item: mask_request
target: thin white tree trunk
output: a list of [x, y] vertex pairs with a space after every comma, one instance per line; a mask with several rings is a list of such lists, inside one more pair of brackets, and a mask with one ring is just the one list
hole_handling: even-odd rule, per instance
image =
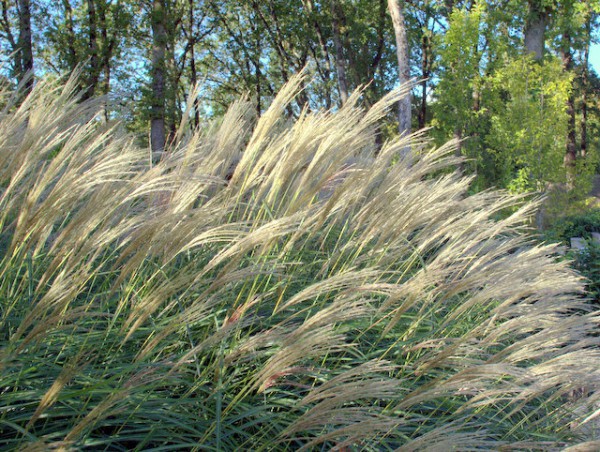
[[[408, 50], [408, 43], [406, 27], [403, 11], [403, 3], [399, 0], [388, 0], [388, 8], [391, 16], [395, 34], [396, 41], [399, 77], [399, 82], [404, 85], [410, 81], [410, 68]], [[409, 92], [404, 98], [399, 101], [398, 109], [399, 131], [401, 135], [406, 135], [411, 133], [411, 95]]]
[[331, 0], [331, 10], [332, 20], [333, 36], [335, 51], [335, 62], [341, 105], [345, 104], [349, 96], [348, 86], [345, 67], [344, 51], [340, 35], [341, 33], [339, 19], [338, 5], [336, 4], [336, 0]]

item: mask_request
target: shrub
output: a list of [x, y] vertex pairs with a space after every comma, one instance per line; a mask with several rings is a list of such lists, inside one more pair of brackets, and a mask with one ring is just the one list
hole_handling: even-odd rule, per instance
[[544, 233], [546, 239], [556, 241], [560, 241], [567, 245], [570, 244], [570, 238], [575, 237], [582, 237], [586, 239], [591, 239], [591, 232], [600, 232], [600, 209], [590, 209], [583, 212], [562, 217], [554, 221]]
[[600, 301], [600, 246], [592, 239], [592, 232], [600, 232], [600, 209], [592, 209], [581, 213], [565, 216], [555, 221], [550, 228], [543, 232], [543, 239], [551, 241], [559, 241], [568, 246], [572, 237], [581, 237], [585, 239], [587, 244], [586, 249], [581, 251], [575, 250], [568, 253], [567, 257], [572, 260], [572, 266], [586, 278], [586, 295], [598, 305]]
[[[599, 386], [597, 317], [581, 299], [582, 281], [565, 263], [553, 260], [553, 246], [535, 245], [523, 230], [534, 206], [528, 203], [500, 221], [490, 220], [495, 213], [516, 204], [506, 193], [488, 192], [466, 196], [469, 181], [452, 172], [433, 179], [427, 176], [456, 163], [452, 145], [430, 151], [419, 137], [390, 141], [373, 158], [375, 126], [402, 94], [395, 91], [365, 113], [357, 105], [358, 93], [339, 112], [304, 112], [292, 123], [283, 115], [302, 82], [297, 76], [279, 94], [267, 112], [254, 124], [249, 103], [235, 102], [220, 124], [187, 136], [183, 126], [162, 163], [150, 168], [147, 149], [137, 148], [130, 137], [95, 121], [101, 105], [93, 101], [78, 104], [71, 81], [64, 87], [41, 82], [21, 105], [9, 104], [0, 115], [0, 185], [0, 277], [0, 442], [5, 449], [216, 450], [296, 450], [300, 448], [425, 449], [552, 448], [585, 441]], [[408, 145], [416, 155], [412, 161], [392, 164]]]
[[566, 253], [566, 258], [570, 260], [572, 267], [578, 271], [585, 279], [585, 284], [586, 292], [585, 296], [597, 305], [600, 303], [600, 245], [591, 239], [587, 239], [585, 249], [577, 250], [573, 249]]

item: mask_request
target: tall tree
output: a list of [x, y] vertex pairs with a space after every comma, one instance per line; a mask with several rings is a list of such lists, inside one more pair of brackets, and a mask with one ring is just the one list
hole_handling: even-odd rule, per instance
[[[201, 38], [197, 29], [196, 16], [197, 11], [196, 2], [193, 0], [188, 0], [187, 7], [187, 22], [183, 27], [183, 32], [187, 39], [186, 48], [189, 52], [189, 56], [190, 84], [192, 88], [195, 88], [198, 82], [198, 75], [195, 51], [196, 44]], [[200, 120], [198, 104], [195, 98], [193, 107], [194, 113], [194, 126], [198, 127]], [[200, 24], [202, 23], [203, 17], [200, 18]]]
[[498, 178], [494, 181], [490, 181], [516, 192], [523, 192], [537, 190], [546, 190], [546, 182], [559, 183], [565, 182], [564, 157], [564, 139], [567, 133], [568, 115], [564, 108], [571, 91], [572, 77], [564, 71], [561, 60], [556, 57], [547, 56], [542, 64], [534, 60], [531, 55], [521, 55], [497, 70], [490, 78], [496, 90], [497, 99], [495, 104], [485, 106], [491, 110], [491, 127], [485, 138], [487, 148], [493, 152]]
[[326, 28], [321, 22], [322, 16], [312, 0], [301, 0], [305, 10], [306, 17], [309, 23], [308, 30], [313, 29], [318, 41], [313, 44], [309, 44], [312, 55], [314, 59], [317, 73], [321, 79], [322, 83], [322, 94], [325, 98], [325, 108], [330, 109], [332, 105], [332, 97], [331, 80], [334, 72], [331, 54], [330, 53], [328, 40], [325, 32]]
[[18, 54], [18, 43], [14, 33], [11, 21], [11, 5], [8, 0], [2, 0], [0, 3], [2, 9], [0, 19], [2, 35], [8, 43], [7, 53], [13, 54], [12, 69], [12, 75], [18, 76], [21, 72], [22, 74], [21, 61]]
[[[396, 42], [396, 51], [397, 55], [399, 80], [400, 84], [405, 84], [409, 82], [410, 78], [410, 63], [408, 49], [408, 39], [403, 10], [401, 0], [388, 0], [388, 7], [392, 20]], [[398, 123], [399, 131], [402, 136], [411, 132], [411, 107], [412, 101], [410, 91], [404, 98], [399, 101], [398, 110]]]
[[[585, 24], [581, 22], [581, 17], [574, 17], [577, 7], [574, 0], [563, 0], [554, 23], [557, 47], [558, 52], [562, 61], [563, 69], [566, 74], [573, 74], [575, 69], [574, 52], [579, 43], [578, 36], [581, 32], [581, 28], [585, 28]], [[566, 170], [568, 183], [570, 187], [574, 187], [576, 174], [577, 147], [576, 124], [575, 93], [573, 81], [566, 101], [567, 123], [566, 144], [564, 158], [564, 165]]]
[[164, 0], [153, 0], [151, 12], [152, 45], [151, 68], [151, 84], [150, 141], [153, 161], [159, 160], [165, 148], [166, 142], [165, 111], [166, 95], [165, 97], [166, 85], [166, 66], [165, 62], [167, 41], [166, 20], [166, 6]]
[[419, 129], [425, 128], [428, 118], [428, 101], [430, 85], [431, 82], [430, 78], [433, 72], [433, 65], [435, 60], [434, 47], [434, 40], [436, 31], [441, 33], [446, 27], [445, 23], [440, 23], [441, 16], [433, 0], [426, 0], [421, 2], [416, 2], [407, 9], [408, 34], [412, 60], [414, 65], [418, 66], [421, 92], [419, 107], [417, 113], [417, 123]]
[[[133, 25], [134, 10], [140, 7], [131, 0], [87, 0], [83, 1], [63, 0], [56, 4], [38, 2], [39, 13], [36, 17], [39, 22], [39, 37], [40, 41], [39, 64], [60, 75], [71, 72], [79, 67], [81, 71], [79, 82], [83, 100], [98, 95], [108, 95], [111, 91], [111, 82], [119, 77], [114, 74], [127, 72], [123, 55], [125, 46], [131, 46], [130, 37], [138, 30]], [[107, 100], [104, 117], [108, 120], [110, 107]], [[132, 51], [128, 54], [136, 54]]]
[[342, 41], [340, 24], [341, 20], [340, 7], [337, 0], [331, 0], [332, 33], [335, 51], [335, 63], [340, 99], [341, 103], [343, 104], [348, 100], [349, 92], [346, 69], [346, 60], [344, 48]]
[[[84, 97], [119, 92], [119, 103], [136, 106], [122, 113], [107, 105], [105, 117], [122, 115], [133, 130], [146, 137], [150, 121], [150, 142], [156, 158], [162, 153], [180, 119], [189, 85], [204, 81], [192, 123], [198, 127], [202, 115], [220, 116], [234, 98], [247, 94], [255, 102], [257, 116], [291, 75], [304, 68], [314, 77], [286, 112], [292, 117], [305, 106], [320, 108], [343, 104], [353, 90], [363, 85], [363, 100], [368, 107], [396, 84], [408, 82], [412, 73], [422, 77], [413, 113], [409, 96], [399, 105], [398, 128], [401, 133], [431, 125], [440, 141], [454, 136], [462, 140], [459, 152], [469, 158], [464, 168], [485, 175], [481, 187], [496, 185], [533, 188], [543, 177], [564, 178], [565, 168], [556, 162], [558, 157], [569, 167], [574, 159], [595, 152], [596, 140], [590, 130], [598, 125], [591, 86], [597, 81], [593, 72], [587, 70], [594, 23], [586, 11], [598, 12], [600, 0], [411, 0], [241, 0], [237, 2], [194, 0], [61, 0], [57, 1], [0, 0], [0, 43], [6, 62], [2, 75], [17, 81], [34, 66], [39, 73], [65, 74], [79, 66]], [[380, 141], [392, 128], [382, 125]], [[532, 164], [534, 158], [545, 158], [548, 164]], [[149, 72], [139, 70], [146, 60]]]
[[589, 92], [589, 61], [590, 45], [592, 37], [592, 26], [594, 18], [591, 10], [588, 9], [588, 15], [585, 22], [585, 39], [583, 48], [581, 66], [581, 89], [582, 93], [581, 100], [581, 120], [580, 124], [581, 136], [581, 143], [580, 154], [582, 158], [586, 158], [588, 144], [587, 131]]
[[545, 35], [549, 20], [550, 8], [547, 1], [543, 0], [528, 0], [527, 4], [528, 12], [525, 23], [524, 36], [524, 43], [527, 53], [533, 54], [535, 60], [542, 60], [544, 52]]
[[0, 0], [0, 37], [6, 41], [6, 55], [11, 54], [12, 56], [10, 75], [16, 79], [17, 83], [22, 83], [28, 77], [25, 86], [25, 92], [29, 92], [33, 85], [33, 69], [34, 65], [32, 39], [31, 12], [31, 5], [29, 0], [18, 0], [13, 3], [6, 0]]
[[465, 8], [454, 8], [448, 19], [448, 29], [437, 42], [440, 46], [436, 49], [439, 55], [438, 66], [439, 67], [437, 88], [434, 94], [437, 100], [433, 108], [436, 132], [441, 132], [441, 141], [446, 141], [451, 137], [459, 141], [456, 150], [457, 156], [464, 155], [470, 159], [461, 166], [483, 176], [481, 170], [488, 158], [482, 144], [488, 123], [487, 112], [491, 106], [482, 104], [486, 98], [483, 92], [486, 88], [484, 81], [486, 72], [490, 71], [490, 66], [495, 60], [495, 48], [486, 37], [489, 17], [484, 2], [478, 2], [469, 10]]
[[[570, 183], [572, 183], [577, 155], [576, 126], [575, 103], [575, 96], [573, 90], [570, 90], [566, 105], [568, 118], [568, 122], [566, 142], [566, 150], [564, 158], [564, 163], [566, 168]], [[560, 52], [565, 72], [569, 73], [573, 71], [573, 56], [571, 48], [572, 43], [571, 36], [569, 31], [564, 31]]]
[[98, 20], [95, 0], [87, 0], [88, 24], [88, 53], [89, 57], [88, 84], [84, 93], [84, 99], [90, 98], [95, 95], [96, 88], [100, 77], [100, 70], [101, 72], [98, 37]]
[[32, 41], [31, 16], [31, 5], [29, 0], [18, 0], [19, 30], [18, 51], [20, 62], [20, 70], [18, 76], [19, 82], [23, 81], [25, 77], [28, 77], [25, 86], [25, 93], [31, 91], [33, 84], [33, 69], [34, 67]]
[[118, 44], [123, 32], [118, 31], [124, 26], [131, 25], [123, 10], [121, 1], [117, 0], [115, 4], [111, 5], [104, 1], [99, 3], [98, 12], [99, 42], [101, 46], [98, 52], [100, 60], [98, 64], [99, 76], [101, 71], [103, 78], [101, 82], [103, 94], [106, 96], [105, 111], [105, 118], [108, 122], [109, 116], [109, 107], [108, 98], [111, 88], [112, 75], [113, 69], [112, 60], [115, 54], [118, 50]]

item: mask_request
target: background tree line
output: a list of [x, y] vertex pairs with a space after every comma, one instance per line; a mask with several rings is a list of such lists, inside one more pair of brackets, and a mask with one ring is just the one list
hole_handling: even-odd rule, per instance
[[[439, 144], [453, 137], [462, 140], [459, 152], [468, 157], [463, 169], [476, 174], [474, 190], [498, 186], [521, 192], [544, 189], [559, 182], [583, 190], [597, 167], [600, 81], [588, 62], [600, 7], [600, 0], [490, 0], [486, 1], [422, 0], [241, 0], [233, 2], [210, 0], [65, 0], [57, 1], [1, 0], [0, 28], [5, 83], [24, 83], [26, 90], [33, 88], [36, 77], [62, 76], [80, 67], [82, 98], [106, 95], [105, 120], [119, 119], [149, 142], [158, 157], [173, 136], [187, 107], [192, 109], [190, 127], [200, 127], [209, 119], [220, 116], [235, 98], [249, 94], [259, 117], [282, 85], [304, 67], [313, 75], [286, 114], [296, 116], [303, 109], [339, 109], [357, 87], [364, 87], [363, 102], [368, 107], [401, 82], [416, 79], [415, 89], [388, 124], [381, 127], [379, 141], [390, 135], [428, 127]], [[199, 85], [198, 95], [187, 105], [194, 85]]]

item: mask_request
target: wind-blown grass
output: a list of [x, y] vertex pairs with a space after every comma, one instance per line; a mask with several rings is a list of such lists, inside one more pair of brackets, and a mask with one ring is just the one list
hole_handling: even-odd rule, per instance
[[[286, 450], [353, 447], [357, 450], [470, 450], [495, 448], [550, 449], [591, 441], [600, 381], [598, 316], [583, 299], [581, 278], [553, 257], [553, 246], [536, 244], [526, 234], [527, 219], [536, 205], [524, 204], [503, 220], [493, 219], [519, 201], [501, 192], [486, 192], [467, 197], [468, 180], [447, 170], [457, 163], [452, 146], [430, 150], [421, 136], [393, 140], [374, 155], [375, 127], [403, 92], [394, 92], [365, 113], [358, 105], [358, 93], [338, 112], [303, 113], [292, 123], [284, 117], [285, 107], [301, 87], [300, 75], [287, 85], [256, 124], [249, 103], [235, 102], [220, 123], [188, 136], [182, 130], [160, 164], [150, 168], [148, 150], [137, 147], [132, 138], [95, 120], [102, 104], [91, 101], [78, 104], [72, 80], [64, 86], [41, 82], [19, 106], [3, 91], [0, 124], [0, 442], [4, 449], [217, 450]], [[415, 152], [410, 164], [395, 160], [408, 145]]]

